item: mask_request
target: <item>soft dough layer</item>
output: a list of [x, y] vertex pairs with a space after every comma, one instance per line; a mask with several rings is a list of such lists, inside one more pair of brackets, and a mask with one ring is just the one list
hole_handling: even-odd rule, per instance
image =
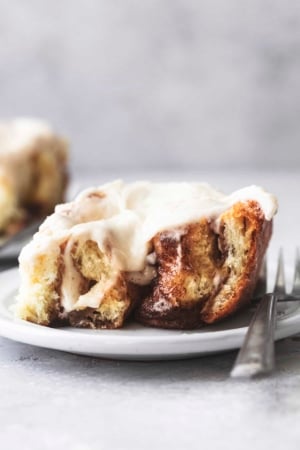
[[260, 266], [271, 235], [272, 221], [277, 206], [275, 198], [258, 187], [253, 186], [226, 196], [205, 184], [195, 183], [166, 183], [156, 184], [141, 182], [127, 185], [121, 182], [114, 182], [95, 189], [84, 191], [74, 202], [57, 207], [54, 214], [47, 219], [33, 239], [23, 250], [20, 257], [21, 286], [16, 307], [17, 316], [26, 320], [46, 325], [62, 321], [75, 326], [94, 328], [117, 328], [122, 326], [131, 313], [140, 321], [147, 325], [168, 328], [194, 328], [203, 323], [212, 323], [228, 316], [250, 299], [256, 283]]

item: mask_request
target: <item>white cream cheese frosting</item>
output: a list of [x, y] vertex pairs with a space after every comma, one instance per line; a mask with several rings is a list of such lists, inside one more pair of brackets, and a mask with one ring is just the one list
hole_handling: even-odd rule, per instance
[[0, 122], [0, 154], [13, 152], [24, 151], [24, 147], [26, 147], [38, 138], [51, 135], [53, 133], [48, 123], [44, 121], [32, 118], [19, 118], [13, 120]]
[[[204, 217], [217, 222], [219, 216], [237, 202], [241, 201], [254, 200], [258, 202], [267, 221], [271, 220], [276, 212], [277, 204], [275, 197], [257, 186], [250, 186], [226, 195], [203, 183], [154, 183], [143, 181], [127, 184], [121, 181], [116, 181], [99, 187], [85, 190], [72, 202], [57, 206], [54, 214], [48, 217], [32, 240], [22, 251], [20, 257], [21, 267], [26, 270], [26, 264], [30, 265], [39, 254], [50, 253], [57, 256], [61, 244], [68, 242], [66, 249], [74, 242], [89, 239], [95, 241], [102, 252], [106, 253], [109, 247], [114, 266], [118, 270], [127, 272], [130, 279], [141, 284], [148, 284], [155, 275], [149, 242], [159, 232], [176, 228], [198, 221]], [[67, 312], [78, 307], [94, 306], [93, 300], [88, 293], [79, 297], [76, 285], [76, 271], [69, 256], [65, 250], [65, 273], [62, 283], [62, 304]]]

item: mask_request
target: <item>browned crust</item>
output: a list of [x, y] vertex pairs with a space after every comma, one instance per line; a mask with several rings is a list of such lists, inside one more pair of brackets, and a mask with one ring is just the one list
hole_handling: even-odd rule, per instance
[[[211, 324], [227, 317], [232, 314], [237, 310], [250, 302], [258, 280], [261, 265], [272, 234], [273, 221], [267, 221], [264, 216], [257, 202], [250, 201], [245, 204], [241, 203], [233, 206], [232, 209], [223, 214], [222, 222], [223, 226], [226, 226], [227, 219], [232, 216], [239, 220], [247, 219], [247, 232], [249, 235], [248, 252], [246, 262], [243, 268], [242, 275], [232, 291], [229, 294], [222, 291], [215, 298], [213, 297], [207, 302], [201, 312], [200, 319], [207, 324]], [[215, 307], [216, 299], [223, 300], [219, 307]]]
[[[137, 320], [145, 325], [164, 328], [187, 329], [199, 327], [204, 323], [211, 324], [227, 317], [249, 302], [254, 291], [262, 261], [272, 233], [272, 220], [267, 222], [257, 202], [253, 201], [236, 204], [222, 215], [220, 225], [220, 235], [217, 237], [212, 230], [208, 231], [205, 227], [203, 222], [185, 228], [185, 232], [177, 242], [169, 237], [167, 233], [161, 233], [154, 238], [154, 244], [159, 263], [158, 276], [154, 283], [153, 292], [138, 307], [135, 314]], [[212, 245], [207, 254], [209, 258], [204, 261], [206, 266], [210, 260], [213, 266], [221, 269], [222, 283], [218, 288], [212, 288], [205, 293], [202, 289], [198, 297], [190, 301], [185, 296], [184, 285], [187, 275], [195, 270], [195, 255], [190, 252], [200, 243], [195, 240], [195, 226], [204, 240], [212, 240]], [[245, 251], [246, 255], [243, 261], [243, 266], [235, 284], [232, 288], [228, 289], [233, 269], [232, 267], [225, 267], [229, 252], [234, 250], [227, 248], [230, 243], [226, 242], [226, 227], [234, 226], [245, 235]], [[216, 249], [216, 237], [219, 245]], [[210, 276], [208, 270], [206, 275]]]
[[[154, 281], [151, 294], [139, 304], [135, 313], [136, 319], [145, 325], [156, 327], [182, 329], [199, 327], [199, 315], [204, 303], [209, 298], [209, 288], [203, 284], [201, 273], [201, 265], [206, 267], [205, 273], [207, 277], [213, 279], [215, 272], [215, 264], [219, 265], [221, 261], [221, 255], [218, 249], [218, 241], [206, 218], [197, 223], [191, 224], [187, 226], [178, 228], [172, 231], [165, 231], [156, 235], [153, 241], [158, 263], [158, 276]], [[188, 282], [199, 286], [199, 291], [187, 287]], [[202, 242], [198, 241], [202, 238]]]
[[[202, 306], [202, 303], [190, 302], [183, 307], [178, 305], [171, 305], [167, 299], [157, 299], [157, 297], [151, 296], [136, 310], [135, 317], [137, 321], [146, 326], [169, 329], [192, 329], [197, 328], [202, 324], [199, 320]], [[166, 303], [166, 309], [161, 312], [155, 310], [155, 302], [162, 301]]]

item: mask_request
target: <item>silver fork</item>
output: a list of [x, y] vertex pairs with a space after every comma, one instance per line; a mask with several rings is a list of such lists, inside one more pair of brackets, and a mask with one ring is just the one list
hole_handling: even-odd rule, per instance
[[[300, 292], [300, 256], [299, 249], [297, 249], [296, 256], [294, 278], [293, 286], [290, 294], [286, 294], [283, 257], [282, 249], [279, 254], [274, 288], [273, 292], [264, 294], [251, 321], [242, 346], [240, 350], [230, 375], [235, 378], [240, 377], [250, 378], [255, 376], [269, 374], [274, 368], [275, 362], [274, 353], [274, 334], [277, 312], [277, 301], [299, 300]], [[266, 281], [267, 273], [266, 266], [264, 263], [263, 273], [262, 277], [264, 278], [266, 287]]]

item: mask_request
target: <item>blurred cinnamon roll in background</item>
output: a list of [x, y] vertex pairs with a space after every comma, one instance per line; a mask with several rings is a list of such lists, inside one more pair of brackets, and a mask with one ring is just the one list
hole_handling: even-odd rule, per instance
[[67, 140], [55, 134], [48, 123], [36, 119], [21, 118], [0, 123], [0, 235], [5, 236], [13, 234], [35, 219], [44, 217], [54, 211], [55, 204], [63, 202], [68, 178], [67, 172], [68, 154], [68, 144]]

